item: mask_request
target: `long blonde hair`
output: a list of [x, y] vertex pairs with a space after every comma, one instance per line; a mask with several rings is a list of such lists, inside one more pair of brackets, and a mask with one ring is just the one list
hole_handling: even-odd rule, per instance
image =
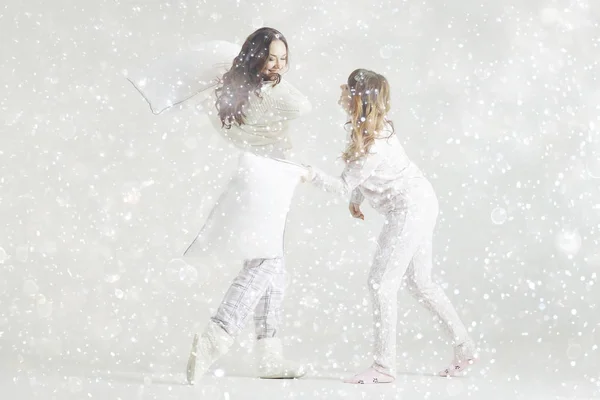
[[351, 128], [350, 142], [341, 157], [347, 162], [354, 161], [368, 154], [377, 136], [388, 124], [391, 128], [391, 137], [394, 133], [393, 123], [386, 116], [390, 109], [390, 88], [387, 79], [383, 76], [372, 71], [364, 69], [357, 69], [350, 74], [347, 81], [350, 92], [350, 119], [347, 123]]

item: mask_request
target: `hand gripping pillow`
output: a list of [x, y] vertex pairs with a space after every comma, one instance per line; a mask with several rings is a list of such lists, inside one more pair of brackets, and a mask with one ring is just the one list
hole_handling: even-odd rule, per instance
[[152, 112], [157, 115], [173, 106], [181, 104], [187, 100], [216, 86], [220, 78], [229, 69], [240, 50], [240, 46], [224, 41], [209, 41], [200, 44], [197, 48], [167, 55], [155, 60], [143, 69], [129, 73], [127, 77], [129, 81], [148, 103]]
[[216, 203], [197, 237], [184, 253], [185, 258], [203, 258], [208, 256], [229, 260], [233, 259], [242, 260], [260, 258], [283, 257], [283, 236], [287, 215], [295, 189], [307, 168], [284, 160], [261, 157], [244, 151], [240, 157], [237, 171]]

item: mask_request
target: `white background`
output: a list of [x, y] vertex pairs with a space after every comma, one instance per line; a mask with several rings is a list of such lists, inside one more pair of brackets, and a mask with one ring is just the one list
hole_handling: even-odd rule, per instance
[[[387, 76], [392, 88], [394, 123], [408, 153], [432, 181], [440, 199], [441, 211], [435, 238], [435, 274], [480, 345], [482, 364], [475, 374], [490, 383], [549, 380], [563, 393], [590, 396], [599, 376], [598, 247], [600, 163], [597, 64], [600, 8], [594, 1], [505, 1], [343, 2], [314, 0], [266, 2], [129, 0], [93, 2], [3, 0], [0, 15], [0, 355], [6, 382], [22, 382], [33, 396], [43, 377], [58, 377], [52, 389], [83, 397], [82, 376], [120, 372], [134, 376], [183, 373], [192, 333], [204, 327], [210, 311], [205, 289], [220, 273], [209, 265], [191, 269], [177, 260], [197, 232], [235, 164], [235, 152], [211, 130], [207, 120], [191, 107], [155, 116], [122, 75], [155, 57], [205, 40], [220, 39], [240, 43], [256, 28], [269, 25], [282, 31], [289, 41], [291, 70], [286, 77], [310, 98], [315, 110], [293, 128], [294, 158], [336, 174], [342, 171], [339, 157], [345, 135], [337, 102], [339, 87], [354, 68], [371, 68]], [[283, 331], [288, 356], [314, 363], [321, 376], [347, 375], [370, 365], [371, 317], [366, 278], [382, 218], [365, 205], [366, 222], [350, 219], [346, 203], [308, 186], [300, 186], [287, 224], [287, 264], [290, 274]], [[399, 293], [398, 369], [409, 374], [434, 372], [446, 366], [452, 350], [430, 315], [404, 292]], [[249, 326], [232, 352], [218, 364], [229, 374], [253, 376], [252, 330]]]

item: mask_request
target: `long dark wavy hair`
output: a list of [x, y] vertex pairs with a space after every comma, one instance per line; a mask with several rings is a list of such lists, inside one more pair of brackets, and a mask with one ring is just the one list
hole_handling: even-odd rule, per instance
[[[280, 74], [265, 75], [262, 71], [267, 62], [271, 43], [276, 40], [280, 40], [286, 45], [286, 53], [288, 49], [288, 44], [283, 34], [272, 28], [264, 27], [257, 30], [248, 36], [239, 53], [233, 61], [231, 69], [224, 74], [216, 91], [217, 100], [215, 104], [223, 127], [229, 129], [234, 123], [240, 125], [245, 124], [245, 117], [244, 108], [249, 99], [249, 94], [253, 93], [260, 97], [261, 84], [266, 80], [273, 81], [275, 85], [280, 82], [281, 78]], [[286, 65], [290, 62], [288, 57]]]

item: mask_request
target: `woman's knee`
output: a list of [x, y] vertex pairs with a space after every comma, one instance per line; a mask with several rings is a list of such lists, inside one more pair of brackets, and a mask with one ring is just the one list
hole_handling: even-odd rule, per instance
[[372, 295], [385, 295], [397, 293], [399, 289], [400, 285], [400, 280], [396, 277], [389, 274], [376, 274], [372, 276], [369, 276], [368, 285], [369, 290]]
[[435, 284], [430, 278], [423, 278], [409, 277], [406, 282], [408, 291], [412, 295], [417, 297], [421, 297], [422, 295], [435, 290], [437, 286]]
[[375, 270], [371, 270], [368, 276], [367, 280], [367, 284], [370, 291], [377, 290], [378, 290], [381, 285], [383, 279], [383, 275], [384, 275], [381, 271]]

